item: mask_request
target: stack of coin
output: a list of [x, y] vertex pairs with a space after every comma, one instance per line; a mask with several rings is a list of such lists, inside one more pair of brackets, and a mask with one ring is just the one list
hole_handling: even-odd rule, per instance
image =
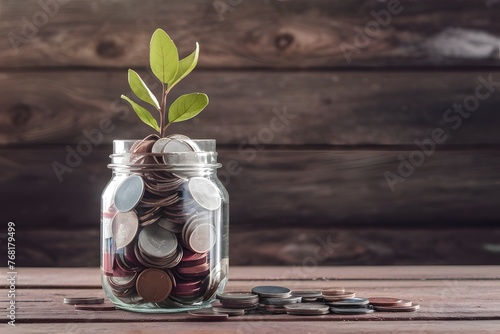
[[330, 306], [330, 312], [338, 314], [368, 314], [374, 312], [369, 303], [368, 299], [364, 298], [359, 298], [353, 297], [355, 298], [350, 298], [337, 301], [327, 302], [329, 303], [325, 303]]
[[260, 302], [259, 307], [264, 310], [270, 313], [287, 313], [285, 306], [288, 305], [302, 302], [302, 297], [292, 296], [291, 297], [281, 298], [260, 298]]
[[327, 305], [319, 303], [299, 303], [295, 304], [284, 305], [288, 314], [293, 315], [323, 315], [329, 313], [329, 308]]
[[373, 308], [378, 311], [391, 312], [411, 312], [416, 311], [421, 307], [417, 304], [414, 305], [412, 301], [395, 298], [387, 297], [373, 297], [368, 299]]
[[226, 293], [217, 294], [217, 298], [220, 302], [222, 304], [223, 308], [236, 309], [251, 310], [257, 308], [259, 304], [259, 296], [255, 294], [246, 292], [228, 292]]
[[[220, 269], [216, 270], [218, 263], [216, 253], [211, 260], [210, 253], [219, 240], [217, 230], [220, 219], [222, 199], [218, 189], [212, 181], [196, 172], [190, 173], [182, 171], [181, 174], [170, 172], [166, 164], [173, 158], [177, 164], [188, 166], [194, 162], [189, 159], [189, 152], [199, 152], [198, 146], [186, 136], [174, 135], [163, 138], [153, 135], [134, 143], [127, 161], [138, 173], [129, 175], [116, 184], [112, 206], [103, 213], [103, 228], [105, 239], [102, 268], [110, 291], [118, 298], [126, 303], [150, 302], [159, 304], [167, 301], [169, 297], [176, 301], [190, 303], [211, 298], [222, 279]], [[151, 290], [154, 286], [158, 293]]]
[[322, 297], [324, 301], [330, 302], [335, 301], [339, 301], [345, 299], [352, 298], [356, 297], [354, 292], [346, 292], [344, 288], [328, 288], [330, 289], [326, 289], [322, 290]]
[[292, 296], [300, 297], [302, 298], [302, 302], [315, 302], [322, 298], [322, 291], [320, 290], [293, 290], [291, 293]]

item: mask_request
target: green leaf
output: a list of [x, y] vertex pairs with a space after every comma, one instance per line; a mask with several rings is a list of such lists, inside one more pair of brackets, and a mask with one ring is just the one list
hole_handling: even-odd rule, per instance
[[176, 46], [170, 37], [168, 36], [166, 32], [161, 29], [157, 29], [153, 34], [150, 45], [150, 65], [153, 73], [161, 82], [167, 84], [171, 83], [176, 76], [178, 70], [179, 64], [178, 51]]
[[169, 86], [170, 89], [174, 86], [190, 73], [192, 72], [192, 71], [196, 66], [198, 62], [199, 54], [199, 45], [197, 41], [195, 51], [188, 56], [183, 59], [179, 61], [179, 65], [178, 70], [176, 76], [172, 82]]
[[169, 109], [168, 118], [169, 122], [179, 122], [187, 120], [194, 117], [198, 114], [208, 105], [209, 101], [208, 96], [202, 93], [192, 93], [190, 94], [186, 94], [181, 96], [173, 102]]
[[157, 122], [153, 117], [150, 112], [132, 100], [126, 96], [121, 94], [121, 98], [129, 102], [138, 116], [143, 122], [151, 127], [160, 133], [160, 129]]
[[157, 109], [160, 109], [160, 106], [156, 98], [136, 72], [130, 69], [128, 71], [128, 81], [131, 88], [135, 95], [143, 101], [153, 106]]

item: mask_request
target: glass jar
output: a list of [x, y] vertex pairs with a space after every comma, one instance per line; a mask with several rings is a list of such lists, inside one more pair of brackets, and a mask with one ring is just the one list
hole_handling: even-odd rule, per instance
[[114, 140], [111, 159], [112, 178], [102, 193], [101, 210], [101, 277], [103, 289], [110, 300], [119, 308], [131, 311], [154, 313], [171, 313], [207, 307], [215, 300], [215, 294], [223, 291], [228, 278], [228, 194], [216, 175], [216, 169], [222, 166], [217, 161], [215, 140], [192, 140], [184, 136], [176, 135], [161, 139], [153, 135], [141, 140]]

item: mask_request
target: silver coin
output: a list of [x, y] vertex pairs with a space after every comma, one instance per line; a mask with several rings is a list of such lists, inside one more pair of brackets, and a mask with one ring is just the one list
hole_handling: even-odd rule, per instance
[[136, 207], [142, 198], [144, 194], [144, 188], [145, 188], [143, 179], [138, 175], [131, 175], [122, 181], [117, 187], [115, 191], [114, 198], [114, 202], [116, 207], [118, 211], [122, 212], [126, 212], [131, 210]]
[[260, 302], [263, 304], [270, 305], [285, 305], [297, 303], [301, 303], [302, 297], [288, 297], [286, 298], [261, 298]]
[[195, 151], [195, 148], [193, 147], [188, 139], [170, 139], [165, 145], [163, 148], [163, 153], [176, 153], [191, 152]]
[[328, 305], [335, 307], [349, 307], [364, 306], [369, 304], [369, 300], [365, 298], [356, 297], [354, 298], [350, 298], [337, 301], [333, 301], [328, 303]]
[[131, 243], [134, 239], [136, 235], [139, 226], [138, 221], [138, 217], [134, 211], [130, 211], [126, 212], [117, 212], [112, 221], [111, 226], [113, 236], [115, 243], [116, 248], [120, 249], [126, 246]]
[[226, 293], [221, 293], [217, 294], [217, 299], [222, 300], [239, 300], [250, 301], [254, 302], [259, 300], [259, 299], [258, 295], [252, 293], [246, 292], [224, 292]]
[[344, 308], [330, 307], [330, 311], [333, 313], [338, 314], [348, 315], [353, 314], [351, 315], [362, 314], [369, 314], [374, 312], [374, 310], [369, 308]]
[[66, 304], [74, 305], [79, 304], [103, 304], [104, 302], [104, 298], [96, 297], [65, 297], [63, 301], [65, 305]]
[[198, 224], [190, 234], [188, 241], [189, 248], [197, 253], [203, 253], [207, 252], [215, 245], [216, 241], [216, 232], [214, 227], [210, 224]]
[[295, 303], [297, 304], [292, 304], [286, 305], [284, 306], [289, 314], [300, 315], [317, 315], [326, 314], [330, 311], [328, 306], [323, 304], [315, 303]]
[[222, 313], [226, 314], [230, 316], [236, 316], [243, 315], [245, 314], [245, 310], [243, 309], [227, 308], [214, 306], [212, 309], [214, 312], [218, 313]]
[[139, 234], [138, 241], [139, 248], [148, 256], [158, 258], [162, 258], [170, 256], [176, 252], [178, 244], [176, 236], [172, 233], [162, 228], [155, 224], [144, 227]]
[[165, 145], [173, 139], [167, 138], [159, 138], [154, 144], [151, 150], [152, 153], [162, 153], [164, 149]]
[[210, 210], [214, 210], [218, 209], [221, 205], [221, 197], [216, 186], [208, 179], [201, 177], [194, 177], [189, 180], [188, 184], [188, 188], [191, 195], [196, 202], [201, 206], [206, 209]]
[[252, 289], [252, 292], [259, 295], [260, 297], [267, 298], [285, 298], [290, 297], [290, 289], [286, 288], [287, 287], [273, 286], [257, 286]]

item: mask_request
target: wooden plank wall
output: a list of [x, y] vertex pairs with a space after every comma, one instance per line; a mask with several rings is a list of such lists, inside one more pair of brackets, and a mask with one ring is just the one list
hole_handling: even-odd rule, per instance
[[[194, 138], [216, 138], [223, 167], [219, 173], [231, 196], [231, 263], [242, 265], [304, 264], [312, 259], [318, 264], [495, 264], [499, 259], [500, 135], [498, 130], [500, 98], [500, 2], [494, 1], [463, 1], [291, 0], [192, 1], [76, 0], [14, 1], [0, 0], [0, 159], [1, 222], [14, 221], [17, 225], [18, 266], [98, 266], [100, 193], [111, 176], [107, 165], [113, 138], [141, 138], [150, 132], [118, 97], [127, 92], [126, 69], [132, 67], [148, 77], [148, 41], [155, 28], [163, 27], [179, 45], [181, 55], [187, 54], [198, 40], [202, 48], [199, 68], [171, 95], [203, 90], [211, 97], [210, 107], [194, 120], [171, 128]], [[52, 167], [54, 160], [66, 165], [69, 151], [75, 151], [92, 133], [96, 141], [89, 153], [73, 161], [72, 171], [57, 177]], [[392, 190], [386, 179], [387, 171], [399, 176]], [[407, 170], [399, 164], [412, 158], [417, 166]], [[449, 110], [455, 105], [466, 104], [460, 114]], [[414, 141], [428, 142], [424, 154]], [[316, 260], [318, 246], [328, 254]], [[430, 139], [440, 143], [428, 145]]]

